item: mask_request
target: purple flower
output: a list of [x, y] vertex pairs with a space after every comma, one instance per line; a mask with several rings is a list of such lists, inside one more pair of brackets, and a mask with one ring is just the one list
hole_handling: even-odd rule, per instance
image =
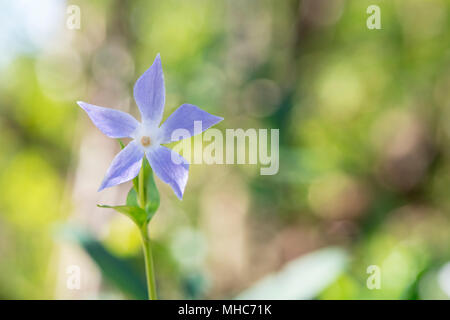
[[134, 97], [140, 111], [142, 119], [141, 124], [133, 117], [125, 112], [97, 106], [79, 101], [79, 106], [85, 110], [92, 121], [106, 136], [113, 138], [123, 138], [127, 137], [133, 139], [113, 160], [98, 191], [129, 181], [136, 177], [140, 171], [144, 155], [146, 156], [155, 174], [163, 181], [171, 186], [178, 198], [182, 199], [188, 176], [189, 165], [185, 159], [174, 151], [161, 145], [175, 141], [171, 136], [173, 131], [177, 129], [186, 129], [192, 136], [194, 132], [194, 121], [201, 121], [203, 131], [223, 120], [223, 118], [212, 115], [191, 104], [183, 104], [159, 127], [164, 112], [165, 94], [164, 79], [160, 56], [158, 53], [152, 65], [136, 82], [134, 88]]

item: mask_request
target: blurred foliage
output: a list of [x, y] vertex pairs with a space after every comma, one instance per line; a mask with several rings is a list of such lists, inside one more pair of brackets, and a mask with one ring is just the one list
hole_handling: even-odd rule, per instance
[[273, 275], [268, 276], [241, 294], [236, 298], [246, 300], [266, 300], [275, 299], [285, 300], [312, 299], [318, 296], [329, 283], [334, 282], [338, 275], [342, 273], [346, 266], [348, 258], [347, 253], [339, 248], [325, 248], [299, 258], [289, 263], [280, 271]]
[[[273, 176], [260, 176], [255, 165], [192, 166], [184, 202], [180, 202], [157, 180], [162, 205], [151, 224], [158, 283], [161, 298], [232, 298], [270, 275], [309, 253], [331, 245], [345, 248], [351, 260], [316, 293], [297, 297], [328, 299], [410, 299], [449, 298], [450, 279], [447, 263], [450, 257], [450, 196], [450, 71], [450, 2], [445, 0], [380, 0], [382, 30], [368, 30], [366, 9], [374, 0], [206, 1], [126, 1], [46, 0], [23, 6], [22, 1], [0, 2], [1, 47], [3, 54], [0, 60], [0, 165], [0, 298], [48, 298], [71, 297], [65, 286], [64, 240], [52, 238], [55, 226], [64, 221], [86, 221], [85, 228], [95, 234], [96, 244], [85, 248], [99, 266], [84, 272], [101, 275], [97, 289], [75, 298], [139, 297], [139, 285], [126, 288], [132, 275], [112, 268], [131, 262], [133, 272], [143, 272], [137, 230], [116, 213], [95, 211], [104, 198], [95, 194], [103, 172], [87, 178], [81, 174], [94, 164], [111, 162], [112, 149], [75, 104], [76, 99], [137, 113], [132, 97], [132, 86], [139, 75], [148, 68], [157, 52], [161, 52], [167, 93], [165, 116], [186, 101], [225, 118], [218, 128], [280, 128], [280, 172]], [[66, 26], [68, 4], [81, 7], [81, 30], [70, 30]], [[379, 265], [381, 272], [381, 290], [369, 290], [366, 285], [369, 265]], [[122, 190], [111, 198], [120, 203], [127, 193]], [[86, 141], [105, 148], [86, 148]], [[72, 261], [84, 256], [78, 252], [71, 254]], [[292, 271], [293, 280], [306, 275]]]
[[145, 279], [135, 269], [133, 264], [124, 259], [119, 258], [106, 249], [104, 245], [95, 239], [92, 235], [85, 231], [75, 229], [72, 227], [66, 227], [64, 231], [63, 238], [70, 239], [75, 242], [83, 248], [95, 262], [101, 270], [102, 274], [107, 280], [110, 283], [114, 285], [123, 293], [130, 298], [143, 300], [147, 298], [147, 289], [145, 283]]

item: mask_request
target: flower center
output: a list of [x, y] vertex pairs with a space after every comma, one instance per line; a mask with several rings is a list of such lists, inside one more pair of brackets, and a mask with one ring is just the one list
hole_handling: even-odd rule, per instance
[[141, 144], [145, 147], [146, 147], [150, 146], [151, 142], [151, 141], [150, 137], [146, 136], [142, 136], [141, 140]]

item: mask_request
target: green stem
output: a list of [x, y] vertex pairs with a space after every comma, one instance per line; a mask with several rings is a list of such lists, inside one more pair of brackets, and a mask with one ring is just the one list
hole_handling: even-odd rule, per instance
[[156, 288], [154, 268], [150, 239], [148, 232], [148, 225], [146, 224], [141, 230], [144, 254], [147, 281], [148, 297], [149, 300], [157, 300]]
[[[138, 226], [140, 230], [143, 246], [145, 267], [146, 273], [148, 296], [149, 300], [157, 300], [155, 277], [153, 259], [149, 234], [148, 229], [148, 222], [146, 222], [142, 225]], [[139, 173], [137, 190], [139, 202], [141, 208], [145, 209], [146, 203], [145, 191], [144, 187], [145, 183], [144, 168], [144, 161], [142, 167]]]

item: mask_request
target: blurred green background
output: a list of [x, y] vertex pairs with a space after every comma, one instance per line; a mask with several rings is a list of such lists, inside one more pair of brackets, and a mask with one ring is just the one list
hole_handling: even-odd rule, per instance
[[[150, 66], [156, 54], [161, 52], [166, 86], [166, 117], [182, 103], [189, 102], [226, 119], [217, 128], [280, 128], [280, 169], [278, 175], [262, 176], [255, 165], [192, 165], [184, 199], [180, 203], [168, 186], [157, 180], [161, 195], [161, 207], [150, 226], [154, 249], [159, 296], [164, 299], [277, 298], [298, 299], [447, 299], [450, 295], [450, 158], [450, 1], [440, 0], [270, 0], [111, 1], [0, 1], [0, 299], [145, 299], [144, 271], [139, 235], [132, 223], [118, 213], [95, 207], [97, 203], [122, 204], [130, 184], [96, 193], [98, 187], [119, 145], [99, 132], [75, 102], [79, 100], [138, 114], [132, 95], [133, 82]], [[366, 8], [374, 3], [381, 8], [381, 30], [368, 30]], [[367, 285], [369, 265], [379, 267], [380, 289], [371, 289]], [[70, 5], [79, 6], [81, 20], [80, 29], [69, 29], [66, 24], [72, 13]], [[80, 288], [70, 286], [74, 268], [80, 272]]]

